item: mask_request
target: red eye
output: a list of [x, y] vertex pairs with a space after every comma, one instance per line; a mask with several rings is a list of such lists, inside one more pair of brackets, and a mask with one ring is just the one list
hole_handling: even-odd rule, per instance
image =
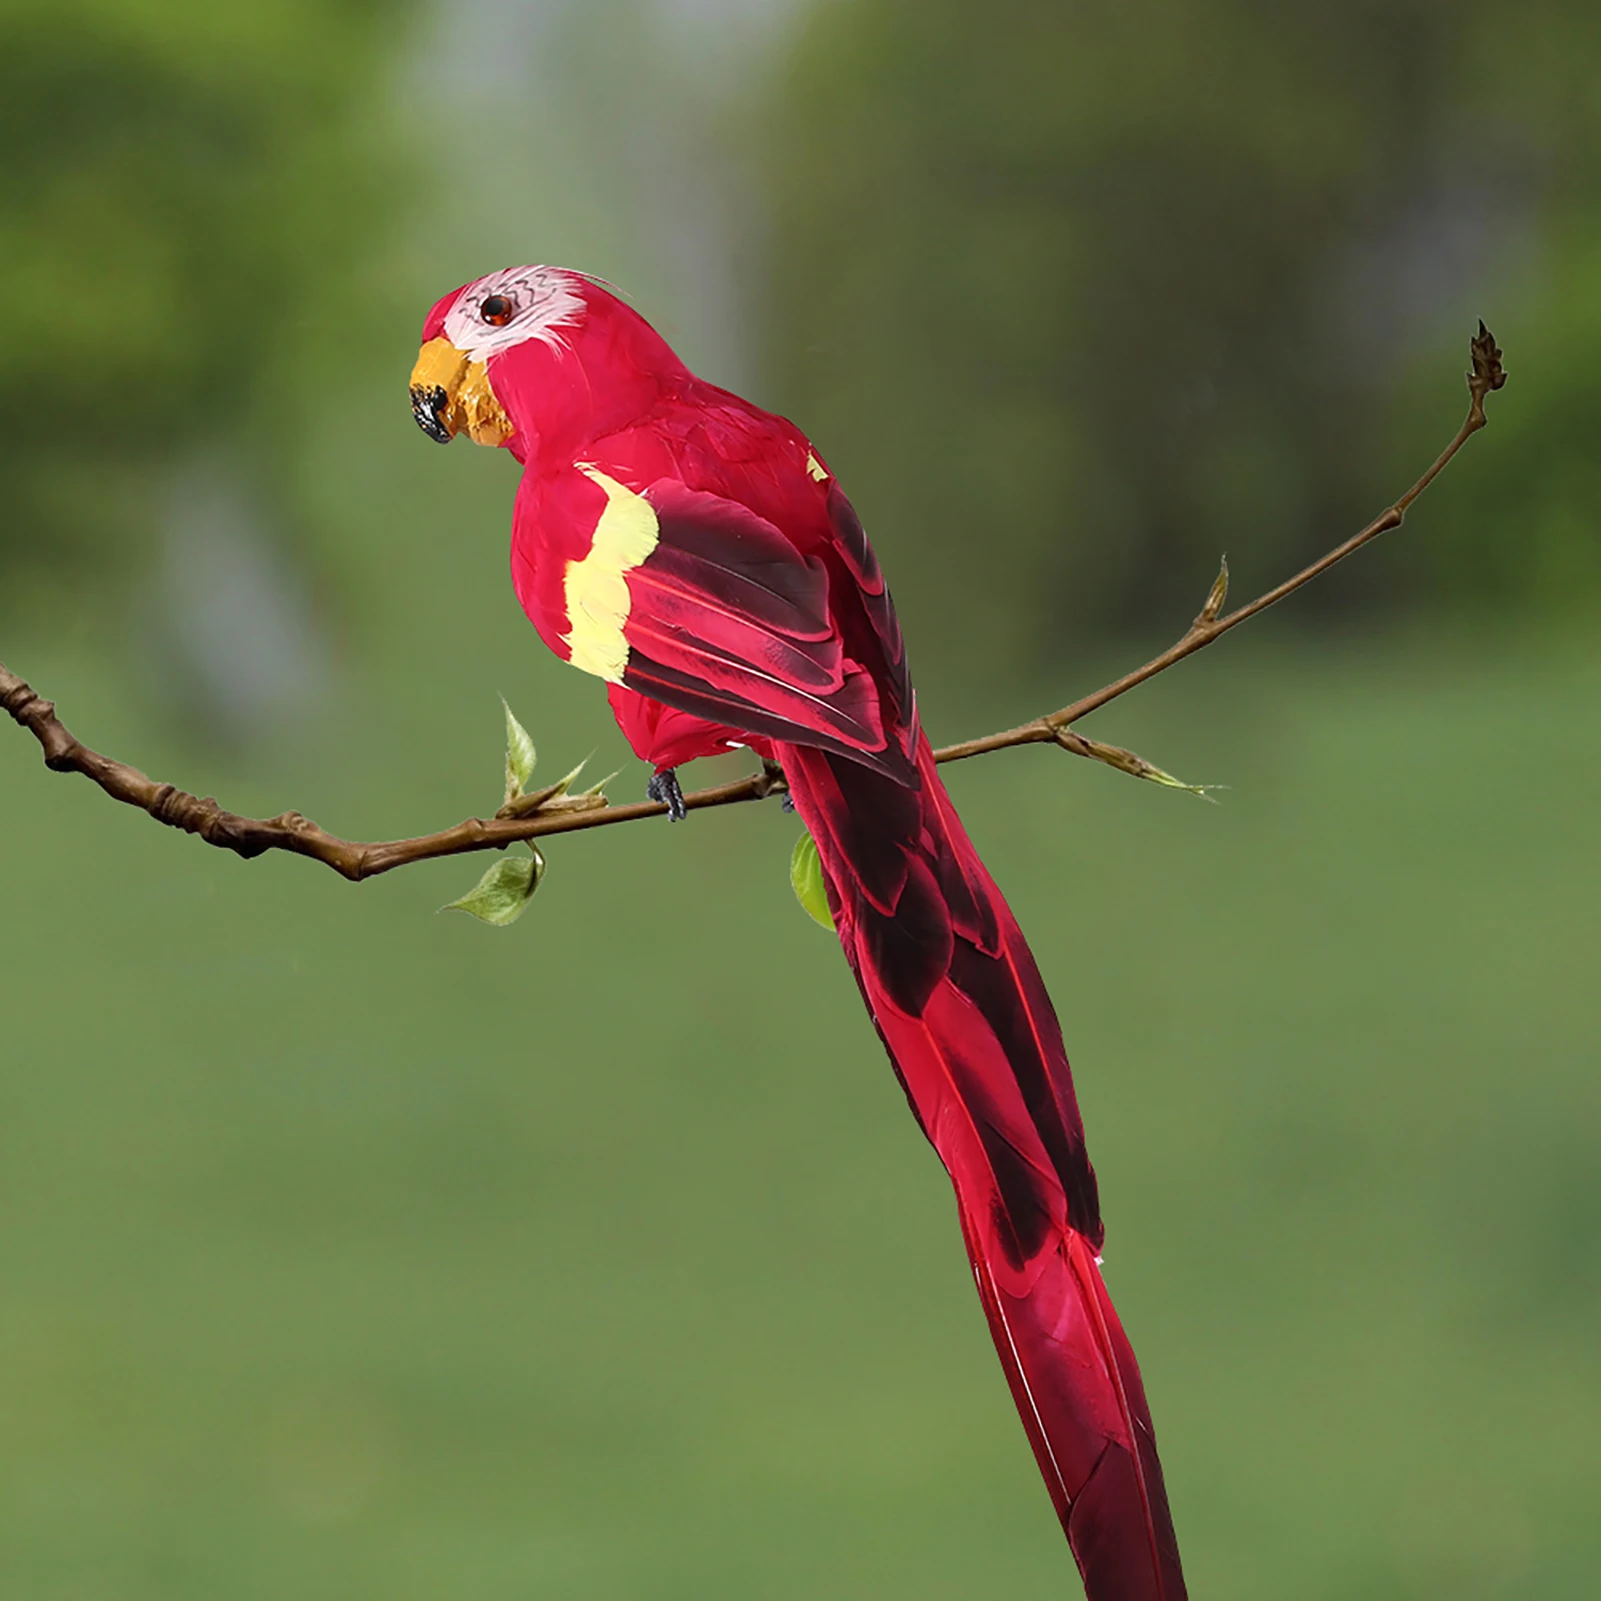
[[511, 300], [503, 295], [491, 295], [484, 300], [480, 307], [480, 316], [484, 322], [494, 326], [505, 326], [512, 318], [515, 309]]

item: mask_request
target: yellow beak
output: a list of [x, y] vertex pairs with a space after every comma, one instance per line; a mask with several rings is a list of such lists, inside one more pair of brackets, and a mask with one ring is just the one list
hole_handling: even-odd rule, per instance
[[411, 374], [410, 391], [414, 415], [419, 427], [438, 443], [449, 443], [455, 435], [464, 431], [475, 443], [497, 447], [511, 437], [516, 430], [492, 391], [485, 363], [472, 361], [447, 338], [437, 337], [424, 344]]

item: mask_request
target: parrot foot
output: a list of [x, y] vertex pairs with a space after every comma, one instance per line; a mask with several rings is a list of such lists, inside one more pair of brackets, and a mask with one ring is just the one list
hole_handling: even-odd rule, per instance
[[653, 775], [647, 785], [647, 797], [666, 806], [669, 820], [675, 823], [684, 820], [688, 815], [675, 769], [665, 767]]
[[772, 758], [762, 757], [762, 772], [754, 778], [757, 797], [764, 799], [775, 793], [782, 793], [782, 810], [787, 813], [793, 813], [795, 809], [793, 799], [788, 790], [788, 784], [781, 764]]

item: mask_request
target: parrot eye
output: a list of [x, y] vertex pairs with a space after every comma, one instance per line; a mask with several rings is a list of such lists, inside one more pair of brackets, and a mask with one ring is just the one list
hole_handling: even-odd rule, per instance
[[515, 309], [511, 299], [501, 295], [491, 295], [484, 300], [479, 308], [481, 317], [484, 322], [494, 326], [504, 326], [510, 322]]

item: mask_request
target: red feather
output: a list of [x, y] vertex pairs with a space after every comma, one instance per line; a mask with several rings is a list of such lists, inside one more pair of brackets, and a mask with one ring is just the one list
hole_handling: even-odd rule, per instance
[[[1096, 1193], [1057, 1019], [1020, 930], [957, 819], [924, 739], [919, 746], [915, 820], [902, 805], [876, 841], [867, 825], [887, 810], [870, 804], [877, 777], [832, 754], [794, 745], [779, 751], [797, 806], [818, 844], [840, 939], [914, 1112], [953, 1179], [965, 1241], [992, 1335], [1041, 1471], [1093, 1601], [1182, 1601], [1185, 1590], [1149, 1413], [1137, 1364], [1096, 1263], [1101, 1232]], [[867, 888], [883, 879], [881, 859], [864, 875], [858, 854], [865, 849], [906, 861], [900, 894], [885, 903]]]
[[[643, 319], [596, 284], [546, 268], [494, 276], [496, 294], [527, 292], [531, 319], [550, 290], [582, 293], [582, 318], [516, 343], [485, 335], [489, 381], [514, 430], [506, 445], [526, 464], [514, 521], [513, 574], [523, 606], [553, 650], [569, 655], [566, 576], [591, 548], [608, 496], [595, 474], [649, 502], [657, 532], [649, 553], [626, 568], [625, 665], [609, 696], [634, 751], [662, 769], [740, 742], [781, 760], [795, 803], [817, 843], [840, 940], [914, 1113], [950, 1174], [981, 1300], [1021, 1417], [1092, 1601], [1185, 1601], [1184, 1582], [1139, 1370], [1097, 1266], [1103, 1225], [1059, 1023], [1026, 942], [956, 815], [920, 729], [899, 626], [877, 562], [851, 506], [798, 428], [694, 377]], [[469, 309], [489, 279], [442, 299], [429, 316], [428, 338], [457, 326], [475, 341]]]

